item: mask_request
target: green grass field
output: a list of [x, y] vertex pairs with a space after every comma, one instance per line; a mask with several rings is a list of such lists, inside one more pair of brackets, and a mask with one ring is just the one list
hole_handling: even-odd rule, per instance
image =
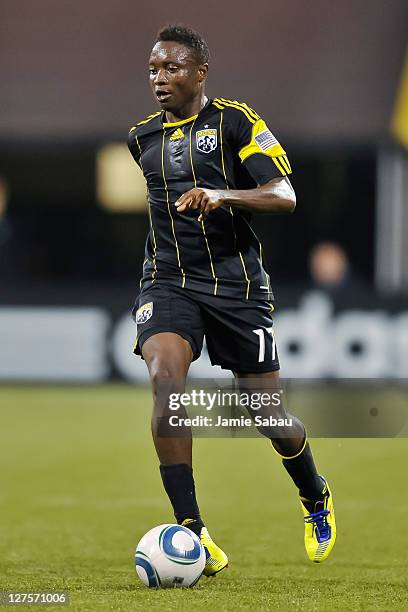
[[1, 425], [0, 431], [1, 467], [0, 508], [1, 526], [0, 549], [0, 590], [37, 591], [69, 590], [72, 610], [228, 610], [408, 610], [408, 546], [406, 473], [408, 462], [408, 439], [340, 439], [312, 440], [317, 465], [331, 482], [337, 511], [338, 541], [330, 559], [324, 565], [311, 564], [304, 555], [301, 510], [292, 484], [265, 439], [198, 439], [195, 443], [195, 472], [199, 503], [211, 535], [230, 555], [230, 567], [214, 579], [202, 579], [193, 590], [149, 590], [136, 579], [133, 561], [134, 548], [141, 536], [154, 525], [174, 520], [162, 488], [149, 430], [150, 391], [118, 385], [96, 387], [0, 387]]

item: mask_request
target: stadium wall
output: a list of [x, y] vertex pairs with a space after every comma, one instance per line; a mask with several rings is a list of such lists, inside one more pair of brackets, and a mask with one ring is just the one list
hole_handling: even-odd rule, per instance
[[[0, 381], [42, 381], [88, 383], [119, 379], [140, 383], [147, 381], [147, 370], [142, 360], [132, 354], [136, 331], [130, 312], [135, 288], [102, 287], [84, 288], [65, 286], [59, 289], [37, 288], [30, 296], [27, 288], [20, 294], [16, 291], [0, 308], [0, 335], [2, 342], [0, 365]], [[279, 291], [279, 307], [275, 313], [276, 335], [283, 377], [291, 378], [404, 378], [408, 369], [408, 302], [399, 298], [382, 298], [367, 291], [332, 296], [321, 291], [292, 287]], [[202, 356], [191, 368], [190, 374], [197, 377], [215, 377], [228, 375], [217, 367], [211, 367], [205, 348]]]

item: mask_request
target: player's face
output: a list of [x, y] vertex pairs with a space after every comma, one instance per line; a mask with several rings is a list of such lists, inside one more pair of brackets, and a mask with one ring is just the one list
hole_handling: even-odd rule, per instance
[[194, 100], [200, 93], [207, 71], [207, 65], [199, 66], [196, 62], [192, 50], [181, 44], [174, 42], [160, 42], [153, 47], [149, 61], [150, 84], [154, 95], [163, 110], [174, 112], [179, 110]]

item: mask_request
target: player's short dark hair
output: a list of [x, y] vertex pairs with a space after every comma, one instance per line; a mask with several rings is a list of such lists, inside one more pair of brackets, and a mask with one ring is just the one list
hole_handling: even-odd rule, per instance
[[160, 30], [156, 38], [156, 42], [163, 41], [163, 42], [167, 41], [176, 42], [184, 45], [193, 50], [197, 64], [203, 64], [209, 62], [209, 49], [207, 43], [201, 35], [197, 31], [179, 24], [175, 24], [167, 26]]

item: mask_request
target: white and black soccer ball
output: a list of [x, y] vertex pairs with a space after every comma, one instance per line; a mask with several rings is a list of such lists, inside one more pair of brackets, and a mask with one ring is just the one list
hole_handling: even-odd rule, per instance
[[146, 586], [155, 588], [192, 587], [197, 583], [203, 572], [206, 560], [206, 556], [204, 548], [196, 534], [184, 526], [173, 524], [164, 524], [153, 528], [144, 535], [137, 546], [135, 554], [135, 564], [137, 575]]

